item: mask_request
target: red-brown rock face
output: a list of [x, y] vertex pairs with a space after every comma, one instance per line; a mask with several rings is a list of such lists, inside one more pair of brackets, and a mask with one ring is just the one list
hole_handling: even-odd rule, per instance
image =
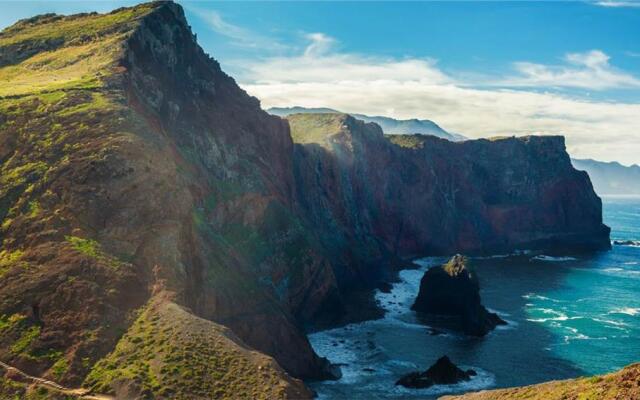
[[343, 263], [334, 271], [340, 283], [365, 279], [375, 273], [369, 262], [393, 255], [404, 257], [429, 254], [509, 252], [518, 249], [546, 249], [560, 251], [591, 250], [609, 248], [609, 229], [602, 223], [601, 202], [594, 192], [586, 173], [573, 169], [565, 149], [564, 139], [557, 136], [486, 139], [452, 142], [431, 136], [392, 135], [384, 136], [377, 125], [364, 123], [346, 115], [334, 114], [298, 114], [289, 117], [295, 143], [297, 191], [306, 215], [319, 230], [325, 247]]

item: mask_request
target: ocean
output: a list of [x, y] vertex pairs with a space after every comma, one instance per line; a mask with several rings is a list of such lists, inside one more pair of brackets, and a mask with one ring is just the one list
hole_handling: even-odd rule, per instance
[[[613, 245], [611, 251], [576, 257], [552, 257], [541, 254], [500, 255], [471, 259], [480, 281], [483, 304], [509, 322], [483, 338], [471, 338], [456, 334], [435, 332], [419, 322], [410, 307], [417, 294], [420, 280], [425, 270], [446, 260], [442, 258], [427, 258], [416, 261], [422, 268], [400, 271], [400, 282], [394, 284], [390, 293], [376, 292], [376, 299], [385, 311], [385, 318], [363, 322], [311, 334], [309, 338], [316, 352], [341, 366], [343, 376], [340, 380], [310, 383], [321, 399], [427, 399], [446, 394], [537, 383], [544, 381], [611, 372], [633, 362], [640, 362], [640, 197], [603, 197], [604, 222], [612, 228], [611, 240], [632, 241], [623, 245]], [[442, 385], [418, 390], [395, 386], [395, 381], [405, 373], [426, 369], [442, 355], [447, 355], [459, 366], [476, 370], [479, 374], [470, 381], [455, 385]]]

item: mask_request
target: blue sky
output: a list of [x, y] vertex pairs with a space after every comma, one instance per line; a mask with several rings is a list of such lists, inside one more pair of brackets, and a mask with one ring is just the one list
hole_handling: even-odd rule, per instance
[[[226, 2], [182, 1], [187, 17], [201, 44], [251, 94], [259, 98], [265, 106], [327, 106], [350, 112], [433, 119], [446, 129], [473, 137], [516, 134], [565, 134], [570, 153], [575, 156], [640, 164], [640, 3], [631, 1], [513, 2]], [[95, 10], [102, 11], [136, 3], [131, 1], [39, 2], [3, 2], [0, 27], [6, 26], [18, 19], [44, 12], [70, 13]]]

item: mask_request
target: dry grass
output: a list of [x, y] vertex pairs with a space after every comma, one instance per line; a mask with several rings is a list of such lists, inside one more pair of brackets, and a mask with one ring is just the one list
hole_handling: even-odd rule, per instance
[[345, 129], [344, 125], [349, 115], [336, 113], [310, 113], [308, 114], [294, 114], [287, 117], [290, 126], [292, 139], [295, 143], [306, 144], [312, 143], [321, 144], [325, 144], [326, 140], [332, 136], [342, 133]]
[[522, 387], [485, 391], [457, 396], [445, 396], [440, 400], [514, 400], [518, 399], [535, 400], [619, 400], [640, 399], [640, 364], [633, 364], [619, 371], [607, 375], [581, 378], [569, 380], [548, 382], [540, 384]]
[[15, 96], [40, 93], [44, 91], [49, 92], [66, 89], [93, 89], [101, 86], [102, 71], [106, 71], [117, 57], [119, 38], [113, 38], [100, 42], [64, 48], [37, 54], [17, 65], [11, 65], [0, 69], [0, 96]]

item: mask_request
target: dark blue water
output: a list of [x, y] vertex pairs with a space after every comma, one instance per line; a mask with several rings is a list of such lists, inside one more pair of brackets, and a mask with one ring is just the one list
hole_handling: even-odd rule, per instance
[[[342, 363], [343, 379], [311, 385], [323, 399], [369, 399], [434, 398], [445, 393], [456, 393], [489, 388], [531, 384], [551, 380], [608, 372], [640, 360], [640, 246], [614, 246], [611, 251], [580, 258], [554, 258], [536, 254], [472, 259], [481, 283], [483, 303], [510, 323], [479, 340], [451, 333], [435, 336], [429, 334], [429, 328], [417, 321], [414, 313], [408, 310], [417, 293], [420, 278], [426, 268], [441, 263], [442, 259], [422, 259], [420, 270], [405, 270], [400, 273], [401, 280], [389, 294], [377, 293], [376, 298], [386, 311], [385, 318], [316, 333], [309, 337], [318, 354], [328, 357], [333, 363]], [[394, 382], [404, 373], [425, 369], [446, 353], [456, 364], [477, 370], [479, 375], [467, 383], [416, 390], [394, 386]], [[605, 221], [612, 229], [612, 239], [640, 241], [640, 198], [611, 197], [603, 199]]]

